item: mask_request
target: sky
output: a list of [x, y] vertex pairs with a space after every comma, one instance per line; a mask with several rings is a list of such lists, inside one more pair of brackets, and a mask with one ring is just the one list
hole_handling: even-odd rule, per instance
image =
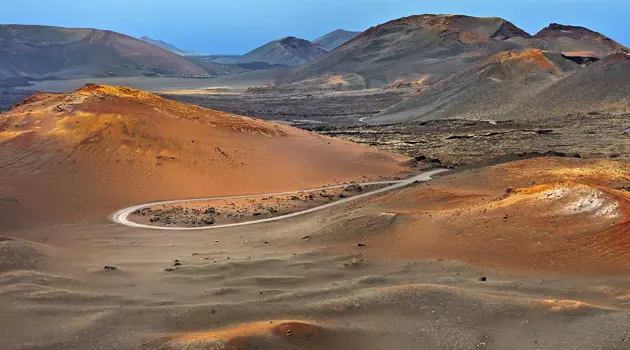
[[184, 50], [193, 50], [199, 53], [216, 54], [242, 54], [267, 42], [286, 36], [293, 36], [312, 40], [338, 28], [360, 31], [393, 19], [415, 14], [439, 13], [502, 17], [533, 34], [553, 22], [564, 24], [581, 25], [600, 32], [630, 47], [630, 31], [625, 26], [630, 8], [630, 0], [386, 0], [105, 0], [0, 0], [0, 24], [33, 24], [104, 29], [116, 31], [136, 37], [147, 36], [168, 42]]

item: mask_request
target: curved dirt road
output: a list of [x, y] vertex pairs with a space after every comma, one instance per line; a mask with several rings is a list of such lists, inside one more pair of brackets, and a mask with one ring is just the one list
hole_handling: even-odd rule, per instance
[[265, 196], [270, 196], [287, 195], [297, 193], [306, 193], [319, 191], [329, 189], [343, 188], [352, 184], [329, 186], [306, 190], [250, 195], [216, 197], [193, 199], [162, 201], [142, 204], [122, 209], [111, 215], [111, 220], [116, 223], [131, 227], [152, 229], [159, 230], [203, 230], [259, 224], [267, 222], [276, 221], [317, 211], [332, 207], [377, 194], [386, 192], [409, 185], [415, 182], [425, 182], [431, 180], [431, 176], [443, 172], [448, 171], [448, 169], [438, 169], [425, 172], [405, 180], [395, 181], [387, 181], [356, 183], [363, 186], [371, 185], [392, 184], [391, 186], [386, 187], [373, 191], [347, 198], [320, 206], [297, 212], [275, 217], [252, 221], [212, 226], [194, 227], [166, 227], [147, 225], [134, 222], [128, 218], [134, 211], [157, 205], [164, 205], [191, 202], [208, 201], [226, 199], [236, 199], [251, 198]]

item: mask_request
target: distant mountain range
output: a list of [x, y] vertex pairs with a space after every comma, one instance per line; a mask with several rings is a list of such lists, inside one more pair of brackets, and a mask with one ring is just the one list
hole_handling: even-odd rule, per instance
[[428, 82], [435, 82], [468, 68], [502, 51], [520, 51], [532, 49], [540, 49], [558, 52], [588, 52], [603, 56], [617, 52], [627, 50], [624, 46], [600, 34], [581, 27], [564, 26], [553, 24], [534, 36], [529, 34], [508, 21], [500, 18], [483, 18], [455, 15], [420, 15], [398, 19], [369, 29], [336, 50], [318, 60], [299, 67], [292, 74], [287, 82], [297, 82], [307, 80], [320, 76], [356, 74], [366, 81], [366, 87], [384, 87], [397, 81], [404, 80], [410, 83], [421, 81]]
[[334, 50], [342, 45], [358, 36], [362, 32], [347, 31], [342, 29], [338, 29], [321, 37], [312, 41], [314, 44], [322, 46], [330, 50]]
[[0, 86], [9, 87], [29, 79], [62, 79], [117, 76], [209, 76], [240, 73], [251, 70], [280, 69], [274, 84], [285, 90], [348, 90], [372, 88], [390, 89], [406, 88], [410, 93], [404, 101], [384, 110], [369, 122], [381, 123], [448, 118], [506, 119], [516, 115], [538, 116], [543, 114], [590, 110], [630, 111], [630, 104], [624, 92], [630, 90], [630, 50], [614, 40], [587, 28], [553, 23], [532, 36], [505, 19], [495, 17], [483, 18], [458, 15], [419, 15], [397, 19], [371, 28], [362, 33], [337, 30], [313, 41], [290, 37], [272, 41], [243, 55], [211, 55], [182, 57], [186, 52], [165, 42], [144, 37], [140, 40], [119, 33], [94, 29], [74, 29], [38, 26], [0, 25]]
[[161, 40], [152, 39], [152, 38], [145, 36], [144, 36], [139, 39], [147, 42], [164, 49], [177, 54], [182, 55], [193, 55], [197, 54], [193, 51], [190, 51], [182, 50], [168, 43]]
[[253, 50], [241, 56], [210, 56], [215, 63], [231, 64], [258, 63], [266, 63], [270, 65], [298, 66], [311, 61], [324, 55], [329, 52], [329, 49], [323, 46], [315, 44], [307, 40], [294, 37], [286, 37], [281, 39], [275, 40]]

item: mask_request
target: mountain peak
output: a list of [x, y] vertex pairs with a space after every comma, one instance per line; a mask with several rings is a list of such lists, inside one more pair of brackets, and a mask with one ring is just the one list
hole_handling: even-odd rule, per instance
[[474, 17], [465, 15], [447, 14], [426, 14], [422, 15], [414, 15], [397, 19], [369, 29], [360, 37], [372, 36], [390, 28], [398, 28], [403, 27], [414, 28], [447, 32], [465, 32], [481, 38], [492, 38], [502, 40], [514, 37], [532, 37], [527, 32], [519, 28], [510, 22], [500, 17]]
[[314, 44], [320, 45], [330, 50], [333, 50], [351, 40], [362, 33], [360, 32], [355, 32], [342, 29], [337, 29], [313, 41]]
[[585, 27], [579, 26], [567, 25], [556, 23], [552, 23], [537, 33], [534, 37], [541, 38], [546, 38], [569, 37], [579, 39], [579, 38], [588, 37], [592, 38], [595, 37], [607, 38], [602, 34], [592, 30]]

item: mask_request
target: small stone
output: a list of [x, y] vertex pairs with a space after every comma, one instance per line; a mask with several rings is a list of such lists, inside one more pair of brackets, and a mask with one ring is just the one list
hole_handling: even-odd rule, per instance
[[104, 270], [118, 270], [118, 268], [114, 266], [106, 266], [108, 265], [104, 266]]
[[174, 263], [174, 266], [181, 266], [183, 265], [179, 262]]
[[479, 281], [483, 282], [487, 281], [487, 277], [483, 276], [479, 278]]
[[358, 243], [357, 246], [360, 247], [366, 247], [366, 245], [362, 243]]
[[286, 335], [289, 337], [293, 335], [293, 334], [292, 330], [288, 329], [290, 330], [287, 330]]

